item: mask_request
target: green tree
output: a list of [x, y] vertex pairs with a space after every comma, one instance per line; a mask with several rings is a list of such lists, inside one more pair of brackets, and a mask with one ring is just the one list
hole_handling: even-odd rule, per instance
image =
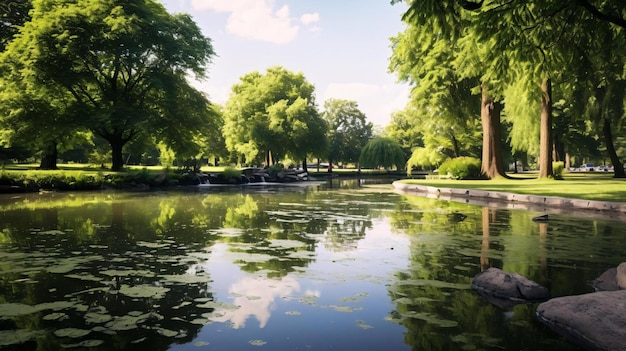
[[[525, 119], [541, 117], [538, 122], [540, 177], [551, 177], [553, 139], [553, 103], [558, 100], [553, 93], [553, 87], [573, 78], [570, 74], [584, 67], [588, 69], [579, 58], [594, 54], [598, 43], [606, 43], [607, 37], [600, 41], [595, 26], [612, 27], [617, 33], [623, 28], [626, 5], [613, 1], [598, 2], [582, 1], [538, 1], [515, 2], [494, 0], [490, 1], [436, 1], [425, 0], [411, 2], [405, 17], [412, 23], [423, 26], [430, 24], [434, 35], [458, 39], [459, 51], [466, 53], [480, 53], [482, 65], [478, 65], [466, 55], [457, 55], [456, 60], [469, 68], [482, 67], [481, 80], [493, 97], [504, 94], [507, 85], [514, 84], [520, 95], [534, 96], [540, 104], [532, 116], [507, 113], [508, 117], [517, 119], [512, 128], [519, 129], [519, 125], [534, 126]], [[624, 34], [610, 38], [621, 43]], [[467, 76], [462, 67], [458, 67], [460, 77]], [[511, 96], [508, 103], [513, 103], [517, 100], [515, 96]], [[507, 104], [506, 109], [522, 111]], [[525, 129], [523, 133], [533, 133], [535, 129]], [[525, 92], [519, 92], [519, 88], [525, 88]]]
[[188, 135], [202, 134], [201, 127], [206, 120], [207, 98], [187, 84], [186, 75], [192, 73], [201, 78], [205, 76], [206, 67], [214, 53], [210, 39], [204, 36], [190, 16], [184, 14], [170, 15], [159, 2], [151, 0], [74, 0], [61, 2], [53, 0], [33, 0], [32, 20], [25, 24], [7, 47], [1, 61], [13, 71], [12, 79], [22, 79], [32, 96], [45, 96], [55, 91], [63, 91], [71, 96], [72, 110], [81, 112], [81, 124], [110, 143], [112, 154], [112, 170], [120, 170], [123, 166], [122, 148], [140, 133], [150, 134], [176, 148], [182, 145], [188, 146]]
[[76, 133], [80, 128], [80, 111], [76, 110], [76, 106], [72, 101], [71, 96], [63, 91], [51, 91], [46, 95], [37, 95], [27, 88], [26, 84], [9, 74], [2, 74], [0, 78], [3, 88], [0, 92], [0, 118], [6, 137], [3, 141], [4, 147], [10, 147], [14, 145], [22, 145], [28, 148], [32, 154], [41, 152], [40, 169], [56, 169], [59, 147], [69, 148], [74, 140], [80, 139], [80, 135]]
[[331, 165], [335, 162], [354, 163], [358, 162], [360, 156], [361, 150], [373, 136], [373, 124], [367, 121], [365, 114], [359, 110], [357, 102], [353, 101], [334, 99], [329, 99], [324, 104], [324, 108], [323, 117], [328, 124], [328, 137], [329, 141], [328, 156], [328, 160]]
[[32, 7], [32, 0], [9, 0], [0, 3], [0, 52], [4, 50], [6, 46], [13, 38], [15, 34], [17, 34], [19, 27], [21, 26], [30, 19], [29, 11]]
[[319, 115], [314, 97], [314, 86], [306, 80], [302, 73], [293, 73], [282, 67], [270, 67], [264, 75], [256, 71], [240, 77], [240, 82], [232, 87], [232, 92], [224, 108], [224, 123], [223, 132], [227, 149], [245, 163], [264, 162], [269, 166], [274, 160], [289, 156], [303, 160], [303, 166], [306, 167], [306, 155], [323, 153], [327, 145], [326, 138], [327, 125]]
[[404, 110], [397, 111], [392, 114], [390, 123], [386, 126], [384, 134], [392, 139], [397, 140], [407, 155], [409, 154], [417, 147], [424, 147], [423, 135], [420, 126], [414, 122], [413, 114], [411, 106], [406, 106]]
[[[414, 86], [411, 103], [421, 116], [431, 124], [436, 123], [438, 128], [426, 127], [424, 123], [420, 123], [424, 132], [424, 145], [430, 149], [426, 139], [440, 139], [442, 135], [447, 135], [452, 152], [452, 158], [460, 156], [461, 144], [460, 139], [465, 136], [470, 137], [467, 144], [476, 146], [472, 120], [477, 120], [479, 114], [482, 128], [482, 171], [489, 177], [506, 176], [503, 163], [500, 112], [502, 108], [495, 95], [490, 92], [491, 80], [483, 75], [486, 64], [483, 60], [485, 51], [489, 47], [475, 42], [475, 37], [471, 29], [472, 17], [463, 15], [453, 4], [440, 7], [443, 3], [427, 1], [412, 1], [403, 19], [408, 25], [405, 31], [392, 39], [393, 54], [391, 58], [390, 69], [396, 72], [401, 80], [410, 82]], [[472, 93], [482, 92], [481, 103]]]
[[369, 141], [361, 151], [361, 154], [359, 160], [361, 166], [369, 168], [378, 168], [382, 167], [388, 169], [395, 166], [397, 169], [401, 169], [405, 166], [406, 160], [406, 156], [399, 144], [393, 139], [386, 137], [375, 137]]

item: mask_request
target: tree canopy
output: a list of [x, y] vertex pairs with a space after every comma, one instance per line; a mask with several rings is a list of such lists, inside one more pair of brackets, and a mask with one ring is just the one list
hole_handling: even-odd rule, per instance
[[320, 116], [314, 98], [314, 86], [308, 82], [302, 73], [294, 73], [282, 67], [271, 67], [263, 74], [256, 71], [247, 74], [240, 78], [240, 82], [232, 87], [232, 92], [224, 108], [224, 124], [223, 131], [227, 149], [237, 157], [241, 163], [256, 163], [265, 160], [266, 164], [271, 163], [269, 159], [270, 152], [274, 159], [292, 157], [298, 160], [306, 158], [310, 154], [322, 155], [326, 148], [326, 137], [327, 125]]
[[[123, 168], [122, 147], [141, 133], [151, 135], [176, 150], [189, 150], [191, 144], [195, 144], [194, 136], [201, 133], [212, 110], [206, 97], [188, 84], [186, 77], [190, 72], [200, 78], [205, 76], [206, 68], [214, 54], [210, 39], [204, 36], [190, 16], [184, 14], [170, 15], [160, 2], [151, 0], [73, 0], [60, 2], [53, 0], [33, 0], [32, 18], [24, 24], [7, 47], [0, 60], [3, 67], [2, 78], [9, 81], [22, 81], [27, 95], [34, 100], [47, 96], [64, 95], [70, 113], [61, 114], [58, 123], [79, 119], [80, 126], [89, 129], [109, 142], [112, 150], [112, 170]], [[35, 125], [37, 118], [21, 121]], [[48, 128], [45, 123], [40, 128]]]
[[359, 110], [357, 101], [353, 101], [337, 99], [329, 99], [324, 104], [324, 108], [323, 117], [328, 124], [328, 138], [329, 140], [328, 157], [329, 162], [337, 162], [354, 163], [358, 162], [360, 156], [361, 150], [371, 138], [373, 134], [373, 124], [367, 121], [365, 114]]
[[[414, 0], [408, 2], [409, 8], [402, 19], [409, 25], [404, 32], [392, 40], [394, 51], [390, 67], [404, 80], [408, 81], [414, 86], [411, 104], [419, 109], [429, 111], [449, 111], [458, 118], [463, 112], [449, 109], [440, 97], [454, 96], [449, 88], [462, 82], [473, 83], [475, 92], [482, 91], [483, 149], [482, 153], [483, 171], [490, 177], [503, 174], [499, 144], [505, 139], [500, 137], [500, 109], [506, 118], [508, 137], [514, 149], [527, 152], [538, 160], [540, 177], [552, 176], [552, 158], [564, 153], [553, 152], [558, 141], [572, 138], [554, 135], [554, 103], [563, 100], [578, 117], [586, 112], [578, 104], [587, 105], [586, 111], [594, 110], [594, 117], [588, 117], [588, 121], [598, 121], [598, 133], [605, 141], [607, 154], [614, 166], [616, 176], [623, 176], [622, 165], [615, 152], [613, 130], [624, 116], [623, 108], [602, 109], [598, 106], [623, 106], [624, 94], [620, 92], [624, 68], [624, 49], [623, 21], [626, 14], [626, 3], [614, 1], [534, 1], [517, 2], [494, 0], [486, 1]], [[611, 95], [613, 103], [596, 103]], [[606, 50], [611, 51], [610, 55], [600, 54]], [[612, 65], [616, 57], [618, 64]], [[458, 99], [462, 103], [469, 99]]]
[[386, 137], [375, 137], [368, 142], [362, 150], [359, 160], [360, 164], [364, 167], [371, 168], [379, 168], [381, 167], [387, 169], [394, 167], [398, 169], [404, 169], [406, 161], [406, 156], [398, 143], [393, 139]]

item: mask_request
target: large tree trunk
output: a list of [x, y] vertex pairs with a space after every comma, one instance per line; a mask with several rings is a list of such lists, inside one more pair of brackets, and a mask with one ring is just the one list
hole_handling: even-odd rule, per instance
[[552, 149], [553, 145], [552, 138], [552, 94], [551, 79], [547, 77], [542, 83], [541, 87], [542, 91], [541, 104], [540, 144], [539, 165], [539, 178], [547, 178], [553, 176], [552, 157]]
[[302, 166], [303, 171], [308, 173], [308, 169], [307, 160], [308, 159], [304, 158], [303, 157]]
[[42, 157], [40, 163], [39, 169], [46, 170], [54, 170], [58, 169], [57, 164], [58, 153], [57, 146], [56, 142], [52, 142], [45, 146], [42, 152]]
[[265, 154], [265, 161], [266, 167], [270, 167], [274, 165], [274, 161], [272, 155], [271, 150], [268, 149]]
[[494, 101], [492, 96], [489, 95], [485, 86], [482, 87], [481, 110], [481, 122], [483, 131], [482, 160], [481, 170], [484, 175], [490, 179], [498, 177], [507, 177], [504, 167], [502, 152], [501, 137], [501, 130], [500, 115], [502, 108], [501, 104]]
[[614, 168], [614, 178], [626, 178], [626, 175], [622, 163], [617, 155], [612, 134], [611, 125], [610, 119], [605, 117], [603, 120], [603, 126], [602, 130], [605, 144], [609, 157]]
[[553, 140], [554, 144], [553, 149], [553, 161], [560, 161], [565, 162], [565, 157], [566, 159], [565, 152], [565, 145], [561, 140], [560, 136], [558, 135], [554, 135]]
[[124, 143], [120, 141], [116, 141], [114, 142], [110, 142], [111, 147], [112, 151], [112, 165], [111, 170], [116, 172], [119, 171], [123, 170], [123, 167], [124, 163], [122, 151]]
[[124, 137], [124, 132], [119, 132], [117, 130], [111, 133], [105, 132], [97, 132], [99, 135], [109, 142], [112, 152], [112, 165], [111, 170], [116, 172], [123, 170], [124, 162], [122, 151], [125, 144], [129, 142], [138, 132], [135, 130], [131, 130], [127, 132], [128, 137]]
[[456, 158], [461, 157], [459, 144], [457, 139], [454, 133], [452, 133], [451, 138], [453, 149], [454, 157]]

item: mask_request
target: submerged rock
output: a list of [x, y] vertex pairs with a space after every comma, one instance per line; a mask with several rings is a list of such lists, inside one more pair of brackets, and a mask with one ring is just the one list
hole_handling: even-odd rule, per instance
[[508, 273], [496, 268], [490, 268], [476, 275], [472, 282], [472, 288], [491, 302], [496, 305], [503, 308], [507, 308], [520, 303], [527, 303], [542, 302], [550, 299], [550, 293], [548, 289], [535, 282], [528, 279], [516, 273]]
[[559, 334], [564, 336], [581, 347], [591, 350], [606, 350], [611, 351], [626, 350], [626, 289], [617, 291], [607, 291], [591, 293], [582, 295], [561, 297], [552, 299], [539, 305], [536, 312], [538, 319]]
[[617, 268], [611, 268], [605, 272], [599, 277], [595, 279], [592, 283], [594, 290], [599, 291], [607, 291], [626, 290], [626, 262], [622, 262]]

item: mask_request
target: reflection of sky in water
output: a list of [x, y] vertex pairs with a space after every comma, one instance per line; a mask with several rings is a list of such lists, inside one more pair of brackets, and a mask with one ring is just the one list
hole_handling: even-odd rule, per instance
[[[329, 348], [352, 349], [356, 345], [389, 345], [390, 341], [383, 337], [391, 328], [400, 334], [402, 327], [384, 320], [393, 307], [389, 298], [386, 285], [392, 281], [394, 272], [406, 269], [409, 253], [409, 238], [403, 235], [393, 234], [387, 220], [376, 220], [356, 248], [345, 251], [329, 250], [324, 246], [325, 236], [319, 235], [313, 260], [307, 267], [280, 278], [267, 278], [267, 270], [251, 273], [242, 271], [232, 258], [243, 259], [241, 252], [231, 252], [229, 244], [217, 244], [212, 247], [210, 259], [202, 264], [212, 277], [211, 288], [214, 294], [215, 301], [238, 306], [237, 309], [216, 310], [209, 318], [212, 322], [204, 327], [194, 342], [206, 343], [214, 349], [219, 349], [220, 345], [233, 347], [233, 338], [242, 339], [241, 347], [250, 347], [242, 343], [250, 340], [263, 340], [267, 349]], [[394, 349], [407, 349], [401, 340], [397, 340]], [[350, 345], [340, 345], [349, 339], [353, 339]], [[354, 333], [354, 338], [346, 337]]]

